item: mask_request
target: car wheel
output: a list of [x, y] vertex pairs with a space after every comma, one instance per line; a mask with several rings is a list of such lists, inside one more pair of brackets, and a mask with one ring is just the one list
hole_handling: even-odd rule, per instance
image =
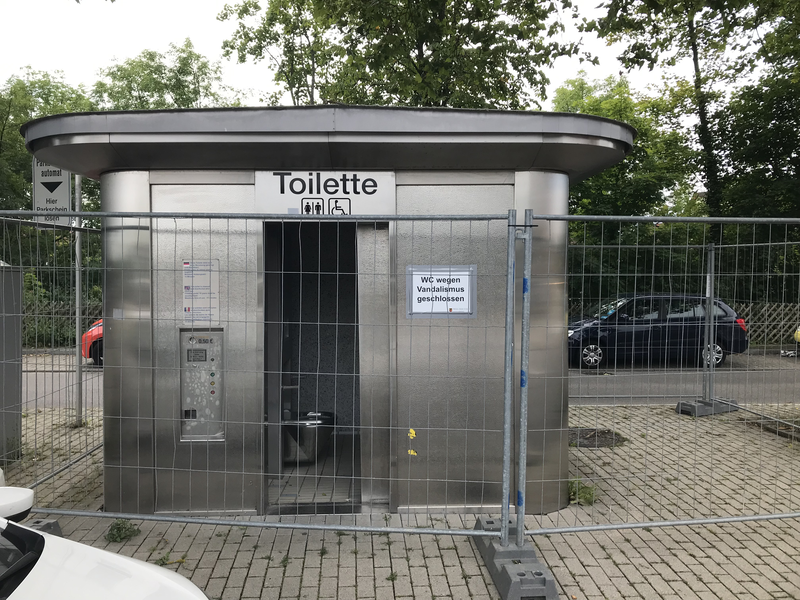
[[91, 346], [89, 351], [90, 357], [95, 365], [101, 367], [103, 366], [103, 344], [102, 340], [93, 343]]
[[717, 342], [703, 348], [701, 359], [701, 363], [711, 364], [711, 360], [715, 366], [720, 366], [725, 362], [728, 353], [723, 345]]
[[582, 345], [580, 355], [580, 368], [589, 369], [597, 369], [605, 365], [607, 357], [604, 349], [598, 344], [593, 342]]

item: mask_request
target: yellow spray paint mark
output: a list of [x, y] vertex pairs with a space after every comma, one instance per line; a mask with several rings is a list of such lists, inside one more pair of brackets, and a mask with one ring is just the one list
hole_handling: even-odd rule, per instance
[[417, 454], [417, 452], [415, 450], [411, 449], [409, 449], [408, 452], [409, 455], [416, 456]]
[[408, 436], [410, 439], [414, 439], [416, 436], [415, 430], [412, 428], [410, 429], [409, 430]]

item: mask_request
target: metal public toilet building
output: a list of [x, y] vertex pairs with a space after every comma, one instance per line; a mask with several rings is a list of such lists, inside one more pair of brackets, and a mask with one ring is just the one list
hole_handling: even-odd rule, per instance
[[[425, 216], [506, 214], [508, 210], [567, 215], [569, 186], [619, 162], [632, 147], [635, 130], [621, 123], [585, 115], [527, 112], [325, 106], [298, 108], [251, 108], [66, 114], [35, 120], [22, 128], [28, 148], [40, 160], [100, 181], [103, 212], [164, 214], [105, 218], [102, 227], [104, 264], [104, 510], [135, 513], [261, 514], [339, 511], [498, 511], [501, 495], [507, 221], [498, 220], [425, 221]], [[566, 345], [566, 221], [541, 220], [534, 229], [530, 363], [529, 419], [526, 506], [531, 514], [554, 511], [568, 504], [568, 399]], [[444, 312], [432, 308], [439, 297], [432, 281], [459, 291]], [[390, 220], [391, 215], [419, 217], [415, 220]]]

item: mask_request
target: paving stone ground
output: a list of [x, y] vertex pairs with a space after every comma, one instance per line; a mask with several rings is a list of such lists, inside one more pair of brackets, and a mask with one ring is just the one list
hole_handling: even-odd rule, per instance
[[[275, 529], [135, 521], [142, 533], [121, 544], [105, 540], [111, 521], [97, 517], [58, 517], [67, 538], [160, 564], [187, 576], [213, 599], [287, 598], [358, 599], [410, 598], [431, 599], [500, 598], [472, 542], [468, 537], [349, 533], [348, 525], [398, 526], [472, 529], [477, 515], [373, 515], [283, 516], [280, 521], [335, 525], [336, 531]], [[734, 413], [697, 420], [679, 416], [668, 406], [626, 407], [575, 407], [570, 410], [571, 426], [613, 428], [629, 440], [618, 448], [570, 448], [572, 476], [596, 488], [596, 501], [590, 505], [573, 504], [560, 512], [526, 518], [528, 530], [581, 525], [647, 522], [798, 511], [800, 503], [800, 451], [796, 442], [762, 430], [751, 416]], [[668, 600], [734, 598], [761, 599], [800, 598], [800, 520], [783, 520], [537, 535], [533, 538], [540, 555], [555, 575], [562, 599], [638, 598]], [[46, 492], [52, 506], [99, 509], [102, 478], [96, 455], [78, 471], [55, 478]]]
[[[743, 599], [800, 599], [800, 519], [791, 519], [706, 525], [655, 527], [656, 522], [800, 512], [800, 443], [777, 434], [758, 417], [743, 411], [699, 419], [675, 414], [673, 405], [570, 407], [570, 427], [613, 429], [628, 440], [611, 448], [569, 448], [571, 477], [594, 489], [594, 504], [573, 504], [553, 514], [525, 518], [528, 530], [611, 524], [648, 524], [648, 528], [535, 535], [534, 544], [556, 577], [561, 597], [567, 600], [634, 598], [667, 600], [736, 598]], [[245, 522], [230, 527], [134, 520], [142, 533], [123, 543], [111, 543], [104, 538], [112, 521], [99, 517], [58, 516], [64, 537], [162, 565], [190, 578], [211, 598], [225, 600], [265, 598], [376, 599], [494, 599], [500, 597], [469, 537], [351, 533], [348, 525], [398, 526], [472, 529], [478, 515], [391, 515], [367, 514], [281, 517], [281, 522], [328, 524], [337, 528], [332, 531], [248, 527]], [[88, 427], [71, 428], [74, 417], [66, 409], [52, 408], [25, 417], [29, 441], [23, 461], [7, 472], [10, 483], [29, 484], [83, 454], [87, 456], [36, 487], [39, 507], [70, 508], [97, 511], [102, 507], [102, 451], [92, 451], [101, 427], [101, 414], [90, 413]], [[759, 405], [758, 410], [789, 420], [800, 417], [796, 404]], [[251, 517], [263, 523], [278, 517]]]

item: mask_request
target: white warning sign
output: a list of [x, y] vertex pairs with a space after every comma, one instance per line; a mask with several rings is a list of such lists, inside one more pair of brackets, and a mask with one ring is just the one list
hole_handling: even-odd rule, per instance
[[415, 265], [407, 267], [407, 316], [471, 317], [475, 315], [475, 303], [477, 286], [476, 277], [476, 265]]

